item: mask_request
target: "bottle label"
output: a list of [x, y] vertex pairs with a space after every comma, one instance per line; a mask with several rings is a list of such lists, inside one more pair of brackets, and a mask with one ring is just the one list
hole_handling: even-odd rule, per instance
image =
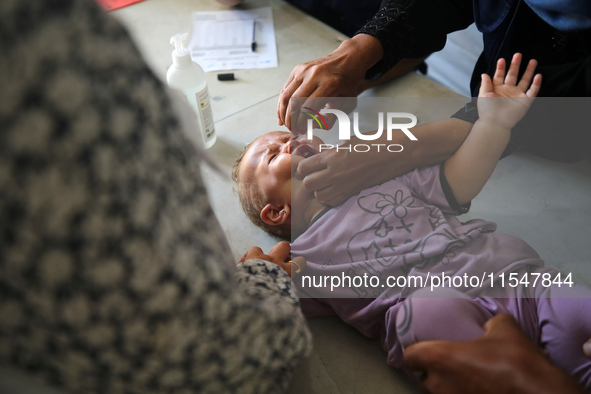
[[215, 132], [214, 125], [214, 121], [207, 87], [200, 91], [196, 93], [196, 99], [201, 120], [203, 128], [204, 138], [206, 142], [213, 138]]

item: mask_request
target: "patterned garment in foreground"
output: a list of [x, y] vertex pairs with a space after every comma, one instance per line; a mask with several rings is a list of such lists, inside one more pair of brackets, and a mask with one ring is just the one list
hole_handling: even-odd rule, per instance
[[275, 265], [252, 259], [236, 268], [228, 246], [207, 199], [199, 170], [201, 152], [186, 139], [164, 87], [146, 66], [125, 31], [91, 1], [23, 1], [3, 0], [0, 4], [0, 232], [0, 363], [42, 375], [46, 380], [69, 391], [89, 393], [275, 393], [285, 388], [294, 365], [311, 349], [310, 337], [289, 277]]

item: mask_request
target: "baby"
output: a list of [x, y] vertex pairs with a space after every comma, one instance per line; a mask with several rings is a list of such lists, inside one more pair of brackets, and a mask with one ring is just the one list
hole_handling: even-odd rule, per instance
[[[388, 353], [387, 362], [402, 369], [402, 353], [405, 347], [422, 340], [464, 340], [482, 336], [484, 322], [501, 312], [515, 317], [528, 337], [548, 353], [553, 362], [574, 376], [587, 390], [591, 389], [591, 361], [583, 353], [582, 345], [591, 335], [591, 290], [572, 284], [572, 279], [552, 269], [543, 267], [543, 262], [532, 248], [520, 239], [496, 233], [494, 223], [478, 220], [462, 223], [454, 216], [466, 211], [469, 203], [480, 191], [492, 173], [509, 139], [510, 131], [528, 110], [541, 85], [541, 75], [534, 76], [536, 62], [530, 61], [520, 81], [517, 75], [522, 56], [516, 54], [507, 73], [504, 60], [500, 59], [493, 79], [483, 74], [478, 104], [480, 118], [460, 148], [444, 164], [418, 169], [379, 185], [364, 190], [338, 207], [328, 208], [317, 201], [293, 175], [299, 162], [314, 151], [314, 141], [311, 147], [299, 139], [291, 141], [289, 133], [274, 132], [263, 135], [248, 146], [238, 161], [233, 174], [238, 185], [241, 202], [250, 218], [270, 233], [292, 239], [291, 256], [303, 256], [308, 263], [304, 275], [298, 276], [302, 307], [308, 316], [333, 313], [369, 337], [378, 338]], [[370, 284], [355, 285], [358, 278], [371, 278]]]
[[[265, 134], [246, 146], [238, 158], [234, 167], [232, 176], [237, 185], [239, 198], [243, 209], [252, 222], [269, 233], [287, 240], [302, 233], [308, 226], [312, 218], [325, 207], [313, 198], [312, 194], [307, 192], [300, 181], [296, 179], [293, 175], [298, 163], [305, 158], [317, 153], [321, 141], [316, 137], [310, 142], [302, 136], [292, 140], [289, 132], [276, 131]], [[292, 203], [299, 208], [292, 211]], [[305, 207], [302, 211], [299, 207]]]

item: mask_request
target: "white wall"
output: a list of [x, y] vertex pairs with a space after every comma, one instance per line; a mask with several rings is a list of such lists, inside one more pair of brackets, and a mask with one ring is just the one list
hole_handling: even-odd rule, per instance
[[452, 33], [448, 35], [448, 39], [444, 49], [429, 56], [426, 61], [428, 68], [428, 77], [461, 94], [468, 97], [470, 96], [470, 90], [469, 86], [470, 80], [474, 66], [483, 48], [482, 35], [477, 29], [474, 23], [464, 30]]

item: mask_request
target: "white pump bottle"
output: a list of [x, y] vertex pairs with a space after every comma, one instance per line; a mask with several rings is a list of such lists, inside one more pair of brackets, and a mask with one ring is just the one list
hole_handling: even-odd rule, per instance
[[204, 71], [198, 64], [192, 61], [188, 48], [185, 44], [188, 34], [186, 33], [180, 33], [173, 36], [170, 41], [175, 48], [172, 53], [172, 57], [173, 63], [167, 71], [167, 82], [170, 87], [181, 91], [186, 97], [190, 105], [197, 114], [201, 127], [205, 148], [209, 148], [216, 142], [216, 135], [214, 125], [214, 121]]

